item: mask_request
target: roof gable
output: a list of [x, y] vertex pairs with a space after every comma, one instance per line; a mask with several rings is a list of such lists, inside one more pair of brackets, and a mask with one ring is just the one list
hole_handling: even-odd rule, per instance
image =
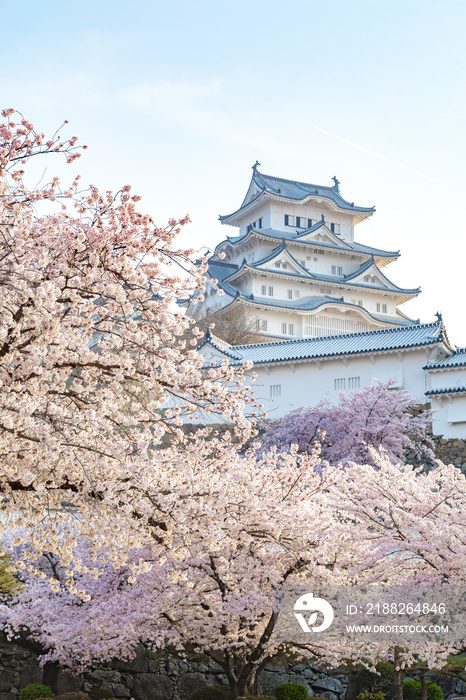
[[342, 247], [350, 249], [350, 246], [342, 239], [330, 230], [325, 223], [324, 219], [323, 219], [309, 229], [295, 236], [297, 241], [322, 242], [333, 245], [337, 247]]
[[274, 271], [280, 264], [280, 269], [284, 270], [308, 277], [309, 275], [307, 271], [291, 254], [287, 249], [285, 243], [277, 248], [268, 256], [260, 260], [253, 264], [253, 268]]
[[241, 354], [234, 351], [234, 348], [227, 343], [212, 335], [210, 331], [207, 331], [203, 341], [198, 348], [198, 352], [207, 360], [216, 361], [228, 360], [230, 363], [232, 360], [237, 361], [241, 361]]
[[263, 174], [257, 171], [257, 162], [253, 167], [253, 175], [245, 197], [239, 209], [228, 215], [219, 216], [220, 222], [238, 226], [242, 216], [242, 211], [258, 200], [264, 195], [269, 195], [281, 199], [303, 202], [308, 199], [326, 200], [330, 207], [336, 210], [345, 211], [354, 215], [356, 221], [361, 221], [369, 216], [375, 211], [375, 207], [365, 207], [355, 206], [353, 202], [349, 202], [341, 196], [337, 179], [333, 187], [316, 185], [299, 181], [295, 181]]
[[[374, 287], [386, 289], [390, 291], [401, 291], [399, 287], [391, 282], [381, 271], [377, 266], [373, 257], [365, 263], [355, 272], [345, 277], [346, 281], [351, 281], [351, 283], [367, 285], [374, 284]], [[415, 293], [419, 290], [414, 289], [412, 290], [404, 290], [402, 291]]]

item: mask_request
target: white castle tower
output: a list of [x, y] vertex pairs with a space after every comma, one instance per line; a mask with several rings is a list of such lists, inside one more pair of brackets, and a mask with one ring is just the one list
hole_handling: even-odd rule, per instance
[[[381, 250], [354, 241], [354, 227], [374, 213], [375, 207], [361, 207], [347, 201], [340, 194], [339, 181], [334, 177], [334, 185], [330, 187], [289, 180], [260, 173], [256, 162], [246, 195], [239, 209], [228, 215], [219, 217], [222, 224], [239, 227], [238, 235], [228, 237], [217, 246], [209, 261], [208, 284], [204, 301], [196, 306], [196, 316], [201, 317], [207, 312], [226, 317], [239, 307], [254, 319], [257, 332], [268, 339], [299, 338], [335, 335], [417, 324], [400, 310], [400, 305], [419, 294], [420, 289], [403, 289], [391, 282], [382, 269], [399, 257], [399, 252]], [[219, 288], [225, 293], [222, 297], [217, 294]]]

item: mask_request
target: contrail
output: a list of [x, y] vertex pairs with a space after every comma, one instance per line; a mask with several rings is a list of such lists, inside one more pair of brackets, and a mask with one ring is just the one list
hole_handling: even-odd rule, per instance
[[463, 193], [454, 187], [444, 182], [430, 176], [421, 171], [419, 171], [404, 164], [396, 161], [385, 156], [332, 133], [315, 125], [312, 125], [314, 129], [320, 132], [344, 143], [369, 154], [386, 162], [396, 166], [434, 183], [442, 186], [461, 194]]

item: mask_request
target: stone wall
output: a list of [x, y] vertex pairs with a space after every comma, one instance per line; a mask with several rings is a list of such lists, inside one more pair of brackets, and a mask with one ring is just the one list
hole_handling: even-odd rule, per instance
[[[134, 659], [129, 662], [114, 661], [108, 664], [100, 664], [80, 675], [74, 675], [55, 664], [40, 665], [35, 654], [17, 646], [0, 642], [0, 700], [17, 700], [20, 689], [31, 683], [44, 683], [51, 686], [56, 695], [78, 690], [88, 693], [93, 700], [112, 698], [125, 700], [183, 700], [192, 690], [205, 685], [225, 684], [226, 680], [220, 668], [215, 668], [202, 657], [193, 658], [188, 662], [166, 654], [156, 654], [139, 648]], [[291, 663], [283, 660], [265, 669], [261, 675], [258, 691], [263, 694], [272, 694], [275, 687], [281, 683], [294, 682], [306, 686], [309, 695], [323, 697], [332, 700], [344, 700], [347, 683], [347, 675], [337, 670], [330, 674], [303, 663]], [[456, 695], [466, 695], [466, 683], [456, 678], [446, 678], [440, 681], [446, 700]]]
[[[110, 664], [100, 664], [80, 675], [74, 675], [54, 664], [40, 665], [35, 654], [22, 648], [0, 642], [0, 700], [17, 700], [20, 689], [30, 683], [44, 683], [50, 685], [56, 694], [78, 690], [88, 693], [93, 700], [102, 700], [106, 698], [145, 700], [183, 700], [192, 690], [205, 685], [226, 684], [226, 679], [220, 668], [216, 668], [201, 657], [194, 658], [188, 662], [166, 654], [156, 654], [139, 648], [135, 657], [131, 662], [114, 661]], [[316, 695], [334, 700], [343, 700], [346, 686], [346, 676], [338, 671], [330, 676], [305, 664], [294, 664], [282, 661], [266, 669], [261, 675], [259, 689], [262, 694], [272, 694], [275, 687], [283, 682], [297, 682], [306, 686], [310, 695]]]
[[466, 444], [465, 440], [459, 439], [446, 439], [440, 436], [434, 436], [435, 450], [436, 457], [446, 464], [453, 464], [462, 470], [462, 472], [466, 474]]

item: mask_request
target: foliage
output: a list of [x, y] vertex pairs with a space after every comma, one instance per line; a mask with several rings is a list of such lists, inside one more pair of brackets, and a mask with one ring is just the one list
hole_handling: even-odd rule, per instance
[[202, 688], [198, 688], [193, 691], [187, 696], [186, 700], [228, 700], [230, 692], [229, 686], [222, 685], [218, 686], [207, 686]]
[[15, 594], [21, 592], [22, 586], [16, 575], [13, 573], [14, 569], [12, 566], [11, 558], [8, 554], [0, 553], [0, 597], [10, 598]]
[[38, 698], [55, 698], [55, 695], [52, 690], [50, 686], [36, 683], [30, 684], [21, 689], [19, 695], [19, 700], [35, 700]]
[[358, 695], [358, 700], [385, 700], [385, 694], [381, 691], [376, 691], [364, 690], [363, 692]]
[[270, 339], [265, 337], [257, 332], [256, 318], [244, 308], [240, 306], [228, 309], [228, 314], [213, 313], [208, 309], [204, 309], [198, 313], [194, 312], [194, 316], [199, 327], [205, 331], [210, 329], [214, 335], [230, 345], [248, 344], [261, 342], [265, 342]]
[[363, 693], [369, 691], [377, 693], [381, 691], [387, 700], [393, 700], [394, 694], [394, 668], [392, 663], [386, 662], [380, 662], [376, 664], [375, 671], [377, 672], [372, 672], [367, 669], [362, 669], [358, 674], [360, 685], [360, 689]]
[[[414, 680], [406, 680], [403, 684], [403, 700], [421, 700], [422, 690], [422, 685], [420, 681]], [[435, 683], [428, 683], [427, 696], [428, 700], [443, 700], [443, 693], [440, 687]]]
[[287, 683], [279, 685], [275, 688], [274, 693], [277, 700], [307, 700], [308, 694], [305, 686], [299, 684], [291, 683]]
[[293, 410], [283, 418], [266, 425], [262, 441], [265, 448], [275, 445], [280, 450], [288, 450], [291, 444], [297, 444], [300, 451], [307, 452], [312, 451], [316, 442], [321, 444], [322, 458], [332, 463], [352, 461], [373, 464], [374, 460], [370, 447], [383, 448], [392, 461], [402, 461], [407, 448], [413, 450], [420, 456], [433, 457], [433, 443], [427, 433], [431, 419], [431, 412], [427, 411], [417, 415], [410, 410], [415, 402], [405, 389], [392, 389], [394, 381], [385, 382], [376, 381], [374, 386], [367, 386], [349, 395], [340, 393], [338, 406], [324, 400], [312, 407], [306, 406]]

